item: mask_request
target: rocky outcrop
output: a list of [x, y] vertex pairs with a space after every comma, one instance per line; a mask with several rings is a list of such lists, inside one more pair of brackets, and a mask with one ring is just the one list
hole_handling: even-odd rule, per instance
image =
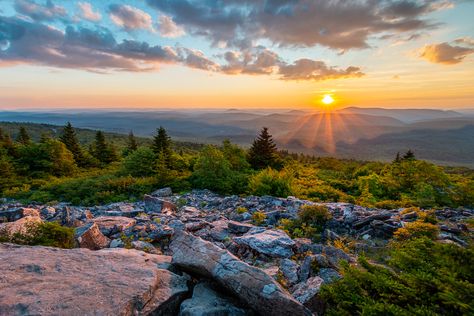
[[188, 291], [185, 278], [168, 271], [170, 257], [151, 255], [133, 250], [115, 249], [92, 251], [85, 249], [66, 250], [47, 247], [31, 247], [8, 244], [0, 244], [0, 255], [2, 262], [0, 266], [0, 315], [170, 315], [177, 314], [180, 303]]
[[110, 240], [101, 233], [97, 224], [95, 223], [90, 223], [86, 225], [75, 230], [75, 238], [77, 245], [81, 248], [86, 248], [92, 250], [97, 250], [105, 248], [109, 246]]
[[170, 248], [173, 253], [173, 258], [172, 263], [183, 270], [200, 275], [211, 278], [243, 301], [253, 309], [262, 314], [273, 315], [309, 315], [312, 313], [294, 299], [274, 280], [264, 272], [243, 262], [227, 251], [209, 242], [185, 232], [178, 232], [170, 244]]
[[43, 222], [41, 218], [37, 216], [26, 216], [15, 221], [6, 223], [0, 224], [0, 233], [5, 235], [7, 237], [11, 237], [15, 235], [19, 235], [23, 236], [27, 238], [31, 234], [34, 232], [33, 227]]
[[166, 200], [150, 195], [144, 195], [143, 199], [144, 203], [145, 211], [150, 212], [154, 212], [158, 213], [165, 212], [176, 212], [177, 208], [176, 205]]
[[233, 239], [237, 244], [246, 246], [257, 252], [273, 257], [288, 258], [294, 254], [293, 250], [295, 243], [286, 233], [280, 230], [266, 230], [260, 227], [257, 227], [252, 229], [242, 236], [233, 238]]
[[130, 227], [134, 226], [136, 224], [136, 220], [132, 218], [120, 216], [100, 216], [92, 219], [90, 221], [96, 224], [104, 235], [109, 236], [113, 234], [119, 233]]
[[225, 296], [215, 289], [207, 282], [202, 282], [194, 286], [192, 298], [186, 300], [181, 304], [179, 316], [214, 316], [218, 315], [233, 316], [244, 316], [253, 314], [251, 311], [240, 306], [238, 304], [235, 300]]

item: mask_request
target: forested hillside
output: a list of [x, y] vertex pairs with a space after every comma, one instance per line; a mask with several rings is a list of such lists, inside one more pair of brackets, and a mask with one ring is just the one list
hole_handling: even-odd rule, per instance
[[394, 161], [390, 163], [370, 162], [300, 155], [278, 150], [268, 130], [264, 129], [248, 151], [226, 140], [219, 146], [173, 142], [164, 128], [159, 128], [153, 139], [137, 138], [131, 132], [129, 136], [82, 129], [76, 129], [69, 124], [65, 127], [37, 124], [2, 123], [0, 161], [2, 176], [0, 186], [3, 197], [39, 202], [62, 201], [83, 205], [138, 199], [145, 193], [164, 186], [170, 186], [178, 192], [196, 188], [208, 189], [225, 194], [244, 194], [286, 196], [291, 195], [316, 201], [339, 201], [386, 208], [417, 206], [425, 207], [444, 206], [472, 206], [474, 199], [474, 173], [471, 169], [440, 167], [416, 158], [416, 152], [393, 154]]

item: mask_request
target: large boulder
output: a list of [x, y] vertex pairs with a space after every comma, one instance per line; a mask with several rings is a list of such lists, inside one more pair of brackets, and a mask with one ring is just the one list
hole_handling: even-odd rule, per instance
[[192, 298], [186, 300], [181, 304], [179, 316], [214, 316], [218, 315], [233, 316], [245, 316], [250, 314], [245, 308], [238, 307], [238, 303], [218, 292], [218, 290], [213, 288], [211, 284], [202, 282], [194, 286]]
[[242, 234], [246, 233], [251, 229], [255, 227], [255, 226], [251, 224], [234, 221], [230, 221], [229, 220], [228, 225], [229, 232], [237, 234]]
[[77, 245], [81, 248], [86, 248], [92, 250], [97, 250], [105, 248], [109, 246], [110, 240], [101, 233], [97, 224], [95, 223], [90, 223], [86, 225], [75, 230], [75, 238]]
[[32, 234], [34, 234], [34, 227], [35, 227], [43, 222], [40, 217], [36, 216], [25, 216], [13, 222], [11, 222], [0, 224], [0, 234], [8, 238], [11, 237], [15, 237], [24, 238], [33, 237]]
[[31, 208], [19, 207], [20, 208], [9, 209], [0, 211], [0, 223], [3, 222], [12, 222], [18, 220], [23, 217], [28, 216], [32, 216], [39, 217], [40, 215], [39, 211], [35, 209]]
[[0, 267], [0, 315], [170, 315], [177, 314], [180, 303], [188, 291], [185, 277], [179, 276], [165, 269], [169, 266], [170, 257], [147, 254], [133, 250], [119, 249], [108, 249], [97, 251], [91, 251], [87, 249], [75, 249], [69, 250], [46, 247], [32, 247], [7, 244], [0, 244], [0, 256], [2, 260]]
[[247, 233], [240, 237], [234, 237], [233, 239], [237, 244], [246, 246], [257, 252], [273, 257], [287, 258], [292, 256], [294, 254], [293, 249], [295, 246], [295, 242], [284, 232], [280, 230], [267, 230], [257, 227], [252, 229]]
[[263, 315], [310, 315], [309, 310], [299, 303], [292, 297], [272, 278], [262, 270], [251, 266], [245, 263], [227, 251], [209, 242], [185, 232], [178, 232], [172, 240], [170, 248], [173, 254], [173, 258], [172, 263], [183, 270], [211, 278], [246, 303], [247, 305]]
[[160, 213], [163, 212], [163, 213], [170, 212], [174, 212], [178, 211], [176, 205], [168, 201], [149, 195], [144, 195], [143, 199], [145, 207], [145, 211], [150, 212]]
[[119, 233], [130, 227], [134, 226], [136, 224], [136, 220], [132, 218], [121, 216], [100, 216], [89, 220], [96, 224], [104, 235], [109, 236], [113, 234]]
[[317, 311], [321, 310], [321, 301], [318, 296], [320, 289], [324, 282], [322, 278], [317, 276], [310, 278], [304, 282], [298, 284], [294, 287], [292, 295], [301, 303], [313, 311], [317, 312]]

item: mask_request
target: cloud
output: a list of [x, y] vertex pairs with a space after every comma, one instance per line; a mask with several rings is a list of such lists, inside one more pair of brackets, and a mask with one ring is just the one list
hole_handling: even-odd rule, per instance
[[422, 48], [420, 52], [420, 57], [425, 59], [433, 63], [446, 64], [448, 65], [457, 64], [463, 61], [470, 54], [474, 53], [474, 49], [466, 47], [458, 46], [454, 46], [446, 42], [438, 44], [427, 45]]
[[183, 28], [179, 26], [173, 21], [171, 17], [165, 15], [161, 15], [159, 18], [158, 25], [159, 32], [162, 37], [174, 38], [179, 37], [185, 34], [185, 32]]
[[279, 72], [283, 80], [313, 80], [318, 81], [331, 79], [352, 78], [360, 77], [364, 75], [360, 68], [351, 66], [344, 69], [339, 69], [335, 67], [329, 67], [322, 61], [318, 61], [307, 59], [300, 59], [291, 64], [285, 65], [280, 67]]
[[457, 44], [470, 46], [474, 46], [474, 39], [470, 37], [462, 37], [464, 38], [459, 38], [453, 41], [453, 42]]
[[49, 21], [54, 20], [58, 18], [67, 18], [67, 12], [65, 8], [61, 6], [56, 5], [50, 0], [46, 1], [44, 5], [39, 4], [32, 0], [15, 0], [14, 7], [17, 12], [23, 15], [27, 16], [36, 21]]
[[178, 23], [194, 34], [209, 38], [213, 44], [225, 43], [227, 47], [251, 48], [258, 39], [266, 39], [277, 45], [309, 47], [320, 45], [339, 50], [369, 47], [368, 40], [371, 36], [384, 33], [395, 34], [416, 32], [436, 27], [435, 23], [424, 18], [426, 14], [449, 7], [450, 2], [443, 0], [360, 0], [356, 1], [334, 0], [234, 0], [223, 1], [208, 0], [146, 0], [149, 5], [172, 17], [174, 21]]
[[153, 25], [151, 16], [147, 13], [137, 8], [128, 5], [110, 4], [109, 9], [110, 17], [113, 22], [127, 31], [131, 31], [141, 29], [145, 29], [153, 31]]
[[91, 4], [87, 2], [78, 2], [77, 5], [79, 9], [79, 17], [89, 21], [96, 22], [100, 21], [102, 19], [102, 15], [98, 11], [94, 11]]
[[291, 64], [287, 63], [276, 53], [264, 47], [257, 47], [242, 51], [229, 51], [222, 55], [224, 63], [220, 64], [208, 57], [201, 51], [185, 47], [173, 47], [157, 45], [151, 45], [146, 42], [128, 39], [118, 41], [109, 29], [102, 27], [91, 28], [69, 25], [63, 31], [45, 24], [17, 17], [6, 17], [0, 16], [0, 66], [8, 66], [16, 64], [31, 64], [63, 68], [79, 69], [96, 72], [125, 71], [135, 72], [144, 71], [155, 71], [163, 64], [178, 64], [188, 67], [211, 72], [216, 72], [228, 74], [275, 75], [284, 80], [322, 80], [352, 77], [358, 77], [363, 75], [358, 67], [350, 67], [344, 69], [328, 66], [324, 62], [307, 59], [301, 59]]

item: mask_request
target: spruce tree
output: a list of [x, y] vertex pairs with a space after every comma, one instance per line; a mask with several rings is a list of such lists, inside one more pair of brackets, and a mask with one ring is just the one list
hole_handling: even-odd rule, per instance
[[251, 165], [254, 169], [262, 169], [271, 166], [276, 166], [278, 162], [277, 148], [270, 133], [268, 132], [268, 128], [263, 127], [258, 137], [254, 141], [249, 151], [249, 161]]
[[403, 160], [415, 160], [415, 157], [414, 152], [410, 151], [412, 150], [410, 148], [405, 154], [403, 157]]
[[132, 152], [133, 152], [138, 149], [138, 145], [135, 137], [133, 133], [133, 131], [130, 131], [128, 136], [127, 145], [126, 151], [127, 153], [128, 154]]
[[402, 159], [401, 160], [400, 152], [397, 152], [395, 160], [392, 162], [396, 163], [400, 163]]
[[72, 153], [75, 161], [78, 166], [83, 166], [86, 164], [83, 151], [81, 147], [77, 138], [75, 130], [72, 126], [70, 122], [69, 122], [64, 126], [62, 135], [60, 137], [60, 141], [65, 144], [66, 148]]
[[171, 159], [172, 153], [171, 144], [171, 140], [166, 131], [161, 125], [157, 130], [157, 134], [155, 136], [153, 140], [153, 144], [152, 148], [155, 153], [155, 154], [160, 155], [162, 154], [165, 159], [167, 167], [170, 168], [171, 166]]
[[19, 130], [19, 133], [17, 138], [17, 142], [23, 145], [27, 145], [31, 142], [31, 138], [28, 133], [25, 127], [21, 126]]
[[104, 133], [102, 131], [98, 131], [95, 136], [95, 140], [91, 147], [91, 154], [100, 162], [104, 164], [108, 164], [116, 160], [117, 160], [117, 155], [114, 147], [106, 141]]

